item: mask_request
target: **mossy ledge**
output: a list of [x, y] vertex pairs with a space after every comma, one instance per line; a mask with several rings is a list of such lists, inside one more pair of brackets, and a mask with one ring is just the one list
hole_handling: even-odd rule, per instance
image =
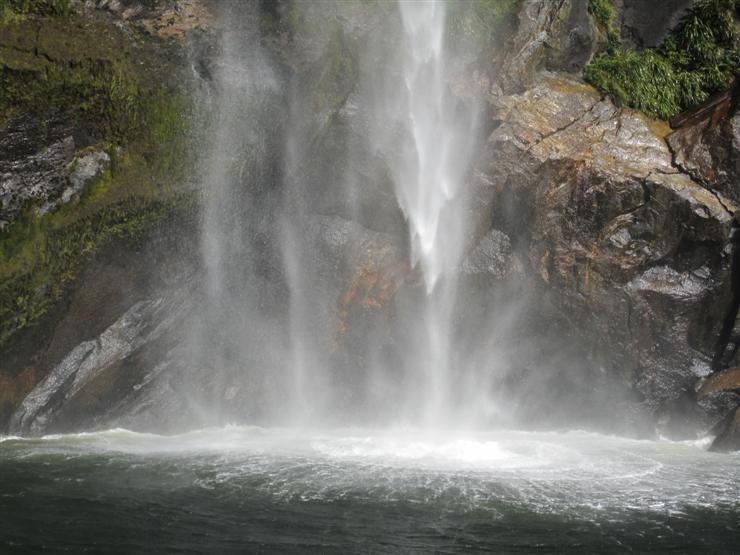
[[70, 128], [83, 129], [89, 144], [75, 146], [79, 152], [92, 148], [106, 152], [112, 161], [79, 195], [52, 211], [39, 216], [38, 202], [30, 202], [16, 219], [0, 232], [0, 350], [19, 331], [38, 322], [71, 286], [86, 262], [116, 239], [138, 240], [162, 220], [185, 211], [195, 210], [195, 196], [182, 184], [187, 173], [186, 138], [187, 96], [178, 83], [151, 78], [161, 74], [161, 60], [169, 60], [172, 46], [130, 30], [126, 33], [101, 14], [85, 15], [77, 13], [63, 0], [0, 0], [0, 133], [12, 118], [31, 116], [43, 131], [51, 120], [63, 120]]
[[607, 34], [609, 40], [608, 51], [599, 55], [584, 69], [584, 78], [602, 92], [610, 96], [618, 105], [636, 108], [653, 117], [668, 119], [704, 101], [713, 93], [727, 89], [740, 68], [740, 54], [737, 15], [737, 0], [701, 0], [692, 7], [657, 49], [630, 51], [620, 47], [613, 28], [613, 10], [608, 0], [589, 0], [589, 8], [597, 23]]

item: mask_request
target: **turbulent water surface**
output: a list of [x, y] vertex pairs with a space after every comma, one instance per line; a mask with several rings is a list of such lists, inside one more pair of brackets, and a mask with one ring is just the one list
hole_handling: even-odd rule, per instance
[[36, 552], [44, 548], [54, 552], [155, 552], [212, 553], [264, 551], [295, 552], [510, 552], [567, 550], [584, 552], [675, 551], [733, 552], [740, 533], [740, 456], [708, 453], [702, 444], [629, 440], [581, 432], [555, 433], [498, 432], [481, 434], [437, 433], [433, 435], [409, 430], [382, 432], [355, 429], [329, 432], [233, 427], [166, 437], [120, 430], [34, 439], [4, 438], [0, 444], [0, 544], [5, 552]]

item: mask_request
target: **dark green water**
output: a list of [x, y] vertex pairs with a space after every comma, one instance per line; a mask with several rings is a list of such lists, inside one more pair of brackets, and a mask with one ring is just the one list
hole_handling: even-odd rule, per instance
[[510, 432], [482, 435], [425, 436], [411, 432], [379, 433], [360, 430], [326, 433], [227, 427], [168, 438], [119, 430], [30, 440], [6, 438], [0, 444], [0, 553], [249, 553], [253, 552], [316, 553], [434, 552], [445, 553], [609, 552], [736, 553], [740, 550], [740, 455], [708, 454], [700, 444], [636, 441], [576, 432], [563, 434]]

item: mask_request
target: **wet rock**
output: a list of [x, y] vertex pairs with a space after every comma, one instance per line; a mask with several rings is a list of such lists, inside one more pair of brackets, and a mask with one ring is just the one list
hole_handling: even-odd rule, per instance
[[469, 275], [488, 275], [499, 279], [505, 277], [510, 273], [512, 261], [511, 256], [511, 243], [509, 237], [500, 231], [493, 229], [481, 239], [473, 250], [464, 261], [461, 268], [463, 273]]
[[667, 266], [653, 266], [628, 283], [627, 288], [632, 291], [644, 293], [649, 292], [670, 297], [677, 300], [691, 299], [700, 297], [713, 287], [709, 272], [706, 267], [688, 272], [679, 272]]
[[567, 13], [570, 5], [568, 0], [524, 0], [519, 10], [517, 31], [511, 41], [510, 48], [511, 53], [505, 62], [502, 69], [498, 84], [505, 93], [509, 93], [519, 91], [533, 80], [536, 73], [546, 56], [551, 37], [557, 34], [559, 27], [559, 23]]
[[75, 139], [76, 129], [71, 120], [52, 115], [42, 124], [35, 118], [27, 114], [11, 118], [0, 130], [0, 230], [19, 218], [23, 209], [30, 205], [35, 205], [37, 215], [43, 215], [82, 193], [88, 183], [100, 175], [109, 164], [110, 158], [108, 154], [93, 147], [76, 152], [85, 143], [79, 144]]
[[0, 130], [0, 230], [15, 220], [26, 205], [31, 202], [41, 204], [50, 199], [58, 198], [67, 185], [67, 167], [73, 159], [75, 151], [75, 143], [70, 122], [52, 116], [45, 124], [47, 129], [43, 131], [38, 121], [29, 115], [10, 118]]
[[[523, 257], [529, 275], [538, 277], [545, 291], [588, 347], [590, 359], [624, 381], [668, 430], [683, 392], [692, 391], [697, 367], [708, 364], [728, 296], [729, 259], [725, 247], [735, 203], [720, 193], [710, 191], [673, 165], [672, 154], [663, 139], [671, 129], [633, 110], [618, 109], [579, 80], [546, 73], [523, 94], [500, 97], [494, 103], [494, 118], [500, 123], [490, 137], [472, 182], [480, 206], [477, 218], [488, 219], [513, 239], [513, 252]], [[694, 426], [706, 426], [717, 414], [701, 414]]]
[[549, 71], [564, 71], [570, 73], [580, 73], [593, 56], [602, 45], [596, 32], [594, 23], [588, 11], [588, 3], [576, 0], [571, 0], [566, 4], [567, 15], [560, 16], [564, 19], [558, 27], [557, 32], [552, 33], [552, 38], [548, 43], [548, 51], [545, 66]]
[[397, 246], [392, 235], [370, 230], [355, 222], [338, 217], [311, 216], [307, 230], [307, 254], [310, 259], [305, 262], [321, 277], [321, 288], [326, 296], [324, 306], [318, 302], [312, 311], [316, 315], [325, 315], [317, 320], [326, 322], [329, 337], [346, 333], [349, 321], [356, 309], [361, 312], [386, 307], [409, 272], [402, 249]]
[[99, 177], [102, 173], [110, 164], [110, 156], [105, 152], [101, 150], [92, 150], [94, 151], [81, 154], [67, 167], [68, 177], [67, 185], [62, 191], [58, 198], [53, 200], [49, 200], [36, 210], [37, 215], [42, 216], [59, 206], [67, 203], [75, 197], [80, 195], [89, 183]]
[[676, 165], [707, 188], [720, 193], [736, 202], [740, 202], [740, 188], [737, 183], [740, 178], [740, 114], [736, 113], [736, 102], [732, 96], [737, 96], [737, 92], [729, 91], [716, 95], [697, 108], [679, 116], [673, 124], [679, 127], [665, 138], [673, 152]]
[[155, 299], [136, 303], [97, 338], [82, 343], [73, 349], [27, 396], [11, 418], [9, 426], [10, 433], [37, 434], [45, 432], [55, 421], [59, 413], [67, 408], [79, 393], [110, 367], [126, 358], [146, 344], [155, 340], [171, 327], [178, 318], [183, 299], [175, 300]]
[[702, 385], [699, 391], [699, 397], [705, 397], [712, 394], [724, 391], [740, 391], [740, 367], [733, 367], [717, 373], [708, 378]]
[[[81, 345], [93, 342], [113, 326], [135, 305], [143, 306], [162, 296], [162, 291], [181, 291], [193, 279], [198, 253], [191, 248], [194, 240], [192, 221], [178, 216], [162, 226], [149, 230], [148, 236], [135, 241], [124, 238], [113, 241], [85, 264], [77, 280], [65, 294], [62, 302], [51, 308], [39, 322], [16, 335], [4, 346], [0, 360], [0, 430], [6, 431], [10, 418], [30, 392]], [[127, 394], [126, 380], [136, 380], [140, 372], [147, 372], [165, 357], [168, 347], [159, 352], [156, 344], [186, 337], [181, 328], [173, 327], [174, 339], [167, 333], [145, 344], [123, 362], [115, 362], [102, 371], [94, 370], [96, 394], [91, 394], [92, 386], [86, 386], [51, 413], [45, 429], [76, 430], [93, 427], [94, 423], [110, 413], [110, 408]], [[142, 351], [148, 351], [148, 356], [134, 363]], [[77, 416], [69, 415], [72, 410]]]
[[710, 449], [714, 451], [740, 451], [740, 407], [735, 412], [730, 414], [720, 425], [718, 428], [719, 433], [711, 445]]
[[146, 32], [164, 39], [174, 38], [181, 41], [192, 30], [205, 30], [211, 26], [213, 15], [202, 0], [160, 0], [156, 2], [147, 2], [139, 0], [98, 0], [96, 7], [109, 12], [126, 23], [143, 28]]

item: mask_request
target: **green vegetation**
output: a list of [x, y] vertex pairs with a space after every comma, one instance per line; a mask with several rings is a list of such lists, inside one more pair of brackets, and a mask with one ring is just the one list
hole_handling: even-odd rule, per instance
[[[604, 93], [612, 97], [617, 104], [637, 108], [652, 116], [667, 119], [707, 99], [710, 94], [727, 88], [740, 69], [740, 53], [735, 15], [736, 0], [700, 0], [683, 18], [658, 49], [647, 49], [637, 52], [627, 51], [613, 44], [607, 52], [596, 57], [584, 70], [585, 79]], [[608, 0], [590, 0], [590, 5], [600, 5], [597, 19], [610, 12], [602, 6]]]
[[[176, 189], [186, 172], [186, 98], [147, 76], [145, 65], [131, 50], [130, 43], [116, 27], [77, 16], [64, 0], [0, 0], [0, 124], [14, 114], [32, 114], [43, 131], [51, 114], [92, 132], [98, 143], [111, 157], [110, 167], [88, 185], [80, 197], [39, 218], [33, 206], [27, 206], [22, 216], [0, 233], [0, 348], [17, 332], [36, 322], [63, 296], [88, 259], [116, 239], [135, 240], [167, 217], [193, 209], [193, 195]], [[148, 45], [150, 52], [158, 46]]]
[[614, 9], [610, 0], [589, 0], [588, 7], [588, 11], [594, 18], [598, 26], [607, 38], [609, 50], [613, 50], [620, 45], [619, 31], [615, 28], [613, 21], [614, 17]]
[[28, 15], [55, 16], [70, 16], [73, 12], [70, 0], [0, 0], [0, 23], [3, 24], [19, 20]]
[[169, 199], [148, 198], [132, 196], [95, 210], [82, 210], [76, 205], [66, 205], [56, 212], [42, 218], [37, 218], [29, 212], [13, 224], [0, 241], [0, 346], [16, 332], [35, 322], [62, 298], [66, 288], [75, 278], [85, 261], [116, 238], [136, 239], [164, 218], [188, 207], [193, 196], [180, 195]]
[[134, 77], [123, 68], [102, 60], [85, 60], [78, 63], [49, 63], [40, 71], [12, 69], [4, 65], [0, 56], [0, 118], [15, 112], [29, 113], [42, 120], [53, 109], [66, 117], [92, 125], [102, 133], [108, 141], [124, 145], [143, 140], [149, 142], [148, 147], [156, 147], [179, 137], [184, 129], [182, 114], [185, 105], [180, 95], [168, 95], [162, 88], [148, 89], [140, 87]]

